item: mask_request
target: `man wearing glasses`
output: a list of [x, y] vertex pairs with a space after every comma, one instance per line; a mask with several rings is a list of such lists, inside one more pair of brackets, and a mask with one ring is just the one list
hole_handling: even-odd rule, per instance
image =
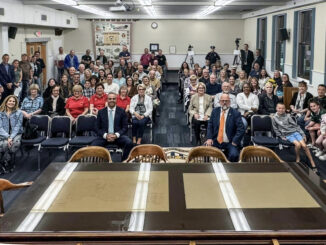
[[233, 162], [237, 162], [239, 158], [239, 148], [242, 139], [245, 133], [245, 129], [241, 118], [241, 114], [237, 110], [230, 107], [230, 99], [229, 94], [222, 94], [219, 102], [221, 107], [214, 108], [211, 115], [210, 119], [208, 123], [207, 134], [207, 140], [205, 144], [208, 146], [213, 146], [222, 149], [226, 150], [229, 161]]
[[123, 149], [122, 160], [126, 160], [133, 146], [131, 139], [126, 135], [128, 130], [128, 116], [122, 108], [116, 106], [116, 99], [117, 95], [111, 91], [108, 95], [108, 106], [98, 112], [96, 127], [99, 138], [93, 141], [92, 145], [95, 146], [109, 147], [110, 145], [115, 144]]

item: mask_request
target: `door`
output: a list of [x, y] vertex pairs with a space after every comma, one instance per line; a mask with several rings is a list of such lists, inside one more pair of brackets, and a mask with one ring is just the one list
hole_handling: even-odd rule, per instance
[[[30, 57], [34, 55], [35, 51], [39, 51], [40, 53], [40, 59], [41, 57], [44, 61], [45, 65], [47, 64], [46, 59], [46, 43], [43, 43], [34, 42], [30, 43], [26, 43], [27, 55]], [[46, 68], [44, 68], [43, 71], [43, 78], [42, 82], [43, 86], [41, 87], [45, 88], [46, 86]]]

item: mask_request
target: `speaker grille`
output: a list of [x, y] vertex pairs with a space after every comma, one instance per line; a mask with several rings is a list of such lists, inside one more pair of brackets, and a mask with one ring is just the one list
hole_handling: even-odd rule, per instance
[[70, 25], [71, 22], [70, 19], [66, 19], [66, 24]]
[[4, 16], [4, 8], [0, 8], [0, 16]]
[[43, 21], [47, 21], [47, 15], [41, 15], [41, 20]]

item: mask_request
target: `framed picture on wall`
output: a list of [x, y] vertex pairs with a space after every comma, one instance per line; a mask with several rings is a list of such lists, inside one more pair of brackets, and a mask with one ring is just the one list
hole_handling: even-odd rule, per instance
[[169, 53], [172, 54], [176, 54], [176, 46], [172, 45], [174, 46], [169, 46]]
[[159, 44], [155, 44], [151, 43], [150, 45], [150, 49], [151, 53], [153, 50], [155, 52], [159, 50]]

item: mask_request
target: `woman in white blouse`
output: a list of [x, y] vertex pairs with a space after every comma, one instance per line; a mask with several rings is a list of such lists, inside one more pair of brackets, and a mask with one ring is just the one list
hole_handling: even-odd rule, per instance
[[246, 129], [248, 125], [248, 122], [253, 114], [257, 113], [259, 106], [259, 101], [258, 96], [254, 94], [251, 92], [251, 88], [249, 83], [244, 83], [243, 86], [243, 92], [238, 94], [236, 99], [239, 111], [243, 117], [243, 122]]
[[137, 87], [138, 94], [132, 97], [130, 105], [130, 112], [132, 116], [132, 135], [133, 143], [138, 145], [142, 143], [141, 142], [146, 124], [151, 120], [153, 108], [153, 105], [151, 97], [145, 94], [146, 87], [142, 84], [139, 84]]

